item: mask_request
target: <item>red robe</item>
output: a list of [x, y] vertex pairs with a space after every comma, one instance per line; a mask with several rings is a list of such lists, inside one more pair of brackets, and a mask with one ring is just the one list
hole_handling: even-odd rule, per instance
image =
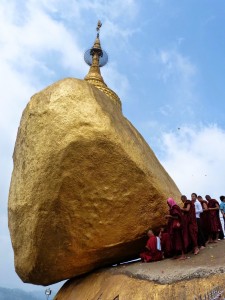
[[[221, 227], [220, 219], [219, 218], [219, 214], [217, 210], [209, 210], [210, 232], [211, 233], [218, 233], [220, 231]], [[219, 207], [219, 203], [214, 199], [210, 199], [208, 202], [208, 208], [215, 208], [217, 204]]]
[[194, 247], [198, 247], [197, 237], [198, 235], [198, 230], [196, 218], [195, 209], [195, 205], [190, 200], [186, 200], [184, 204], [184, 208], [187, 208], [188, 205], [190, 205], [190, 207], [189, 211], [183, 211], [183, 235], [185, 250], [189, 245], [191, 241], [193, 246]]
[[140, 255], [141, 259], [144, 261], [149, 262], [162, 260], [162, 251], [157, 250], [157, 240], [155, 236], [151, 236], [148, 240], [146, 246], [148, 247], [144, 253], [143, 251]]
[[163, 254], [165, 258], [168, 258], [173, 256], [173, 252], [171, 240], [170, 236], [168, 232], [162, 232], [161, 235], [161, 245]]
[[[210, 231], [210, 227], [209, 212], [210, 211], [206, 210], [204, 211], [200, 214], [200, 218], [201, 226], [205, 239], [208, 240], [209, 235]], [[204, 200], [201, 203], [203, 209], [203, 204], [205, 203], [208, 208], [208, 202]]]
[[179, 221], [181, 225], [181, 227], [179, 228], [174, 228], [173, 223], [174, 225], [174, 219], [170, 218], [169, 217], [168, 224], [168, 232], [170, 236], [172, 244], [173, 251], [177, 252], [178, 251], [184, 251], [183, 229], [183, 218], [181, 210], [179, 206], [178, 205], [174, 205], [169, 211], [171, 216], [179, 218], [176, 220]]

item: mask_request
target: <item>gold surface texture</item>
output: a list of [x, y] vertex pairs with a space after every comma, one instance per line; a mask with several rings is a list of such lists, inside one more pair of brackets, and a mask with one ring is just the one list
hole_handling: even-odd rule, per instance
[[142, 238], [148, 227], [156, 228], [165, 222], [164, 216], [168, 210], [166, 200], [169, 196], [180, 200], [180, 192], [173, 181], [161, 165], [152, 151], [140, 134], [122, 114], [120, 108], [103, 93], [86, 81], [68, 78], [55, 83], [32, 97], [22, 115], [13, 156], [14, 164], [9, 196], [9, 226], [14, 252], [16, 272], [24, 282], [46, 285], [84, 273], [99, 267], [132, 257], [138, 253], [143, 244]]
[[[110, 300], [114, 299], [125, 300], [195, 300], [197, 296], [204, 295], [212, 290], [218, 285], [223, 290], [225, 290], [225, 275], [223, 274], [213, 275], [206, 278], [196, 278], [189, 280], [181, 281], [170, 284], [158, 284], [151, 281], [141, 280], [124, 275], [112, 275], [108, 273], [101, 274], [95, 273], [82, 280], [72, 280], [65, 285], [58, 293], [53, 300], [95, 300], [99, 299], [104, 300]], [[225, 296], [224, 292], [222, 296]]]

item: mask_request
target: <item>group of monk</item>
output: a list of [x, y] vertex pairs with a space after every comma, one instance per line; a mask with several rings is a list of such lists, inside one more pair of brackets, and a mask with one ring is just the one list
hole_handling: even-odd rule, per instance
[[217, 243], [219, 240], [224, 239], [224, 234], [222, 225], [220, 219], [220, 211], [222, 215], [224, 224], [225, 226], [225, 196], [220, 196], [221, 203], [207, 195], [205, 196], [205, 200], [200, 196], [195, 193], [191, 193], [191, 201], [184, 195], [181, 196], [181, 200], [183, 204], [182, 208], [171, 198], [167, 199], [167, 203], [169, 208], [169, 212], [165, 217], [168, 221], [166, 226], [160, 229], [156, 237], [152, 230], [148, 230], [148, 236], [149, 238], [146, 245], [145, 251], [140, 254], [142, 261], [145, 262], [157, 261], [164, 258], [185, 259], [187, 258], [186, 254], [191, 251], [196, 255], [205, 248], [208, 243]]

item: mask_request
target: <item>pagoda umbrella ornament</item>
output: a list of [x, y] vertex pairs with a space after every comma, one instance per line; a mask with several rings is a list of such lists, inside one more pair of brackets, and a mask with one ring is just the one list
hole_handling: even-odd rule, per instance
[[97, 67], [102, 67], [107, 64], [108, 60], [108, 56], [106, 52], [101, 48], [99, 37], [99, 32], [102, 25], [101, 21], [98, 21], [97, 28], [96, 27], [97, 32], [97, 36], [94, 44], [92, 48], [87, 50], [84, 55], [84, 59], [86, 63], [90, 66]]

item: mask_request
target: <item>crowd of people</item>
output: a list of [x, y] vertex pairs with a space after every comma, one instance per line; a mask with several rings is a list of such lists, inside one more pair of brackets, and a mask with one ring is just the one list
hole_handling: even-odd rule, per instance
[[[168, 198], [167, 203], [169, 208], [169, 212], [165, 217], [167, 220], [167, 226], [161, 228], [157, 235], [154, 234], [152, 230], [148, 230], [148, 240], [146, 246], [145, 251], [140, 254], [140, 256], [143, 262], [159, 261], [164, 258], [185, 259], [187, 258], [186, 254], [191, 251], [196, 255], [205, 248], [208, 243], [216, 243], [224, 238], [223, 226], [225, 229], [225, 196], [220, 196], [221, 203], [207, 195], [205, 196], [205, 200], [200, 196], [195, 193], [191, 193], [191, 201], [184, 195], [181, 196], [181, 200], [183, 204], [182, 208], [175, 202], [173, 198]], [[223, 224], [221, 224], [220, 211], [223, 219]]]

